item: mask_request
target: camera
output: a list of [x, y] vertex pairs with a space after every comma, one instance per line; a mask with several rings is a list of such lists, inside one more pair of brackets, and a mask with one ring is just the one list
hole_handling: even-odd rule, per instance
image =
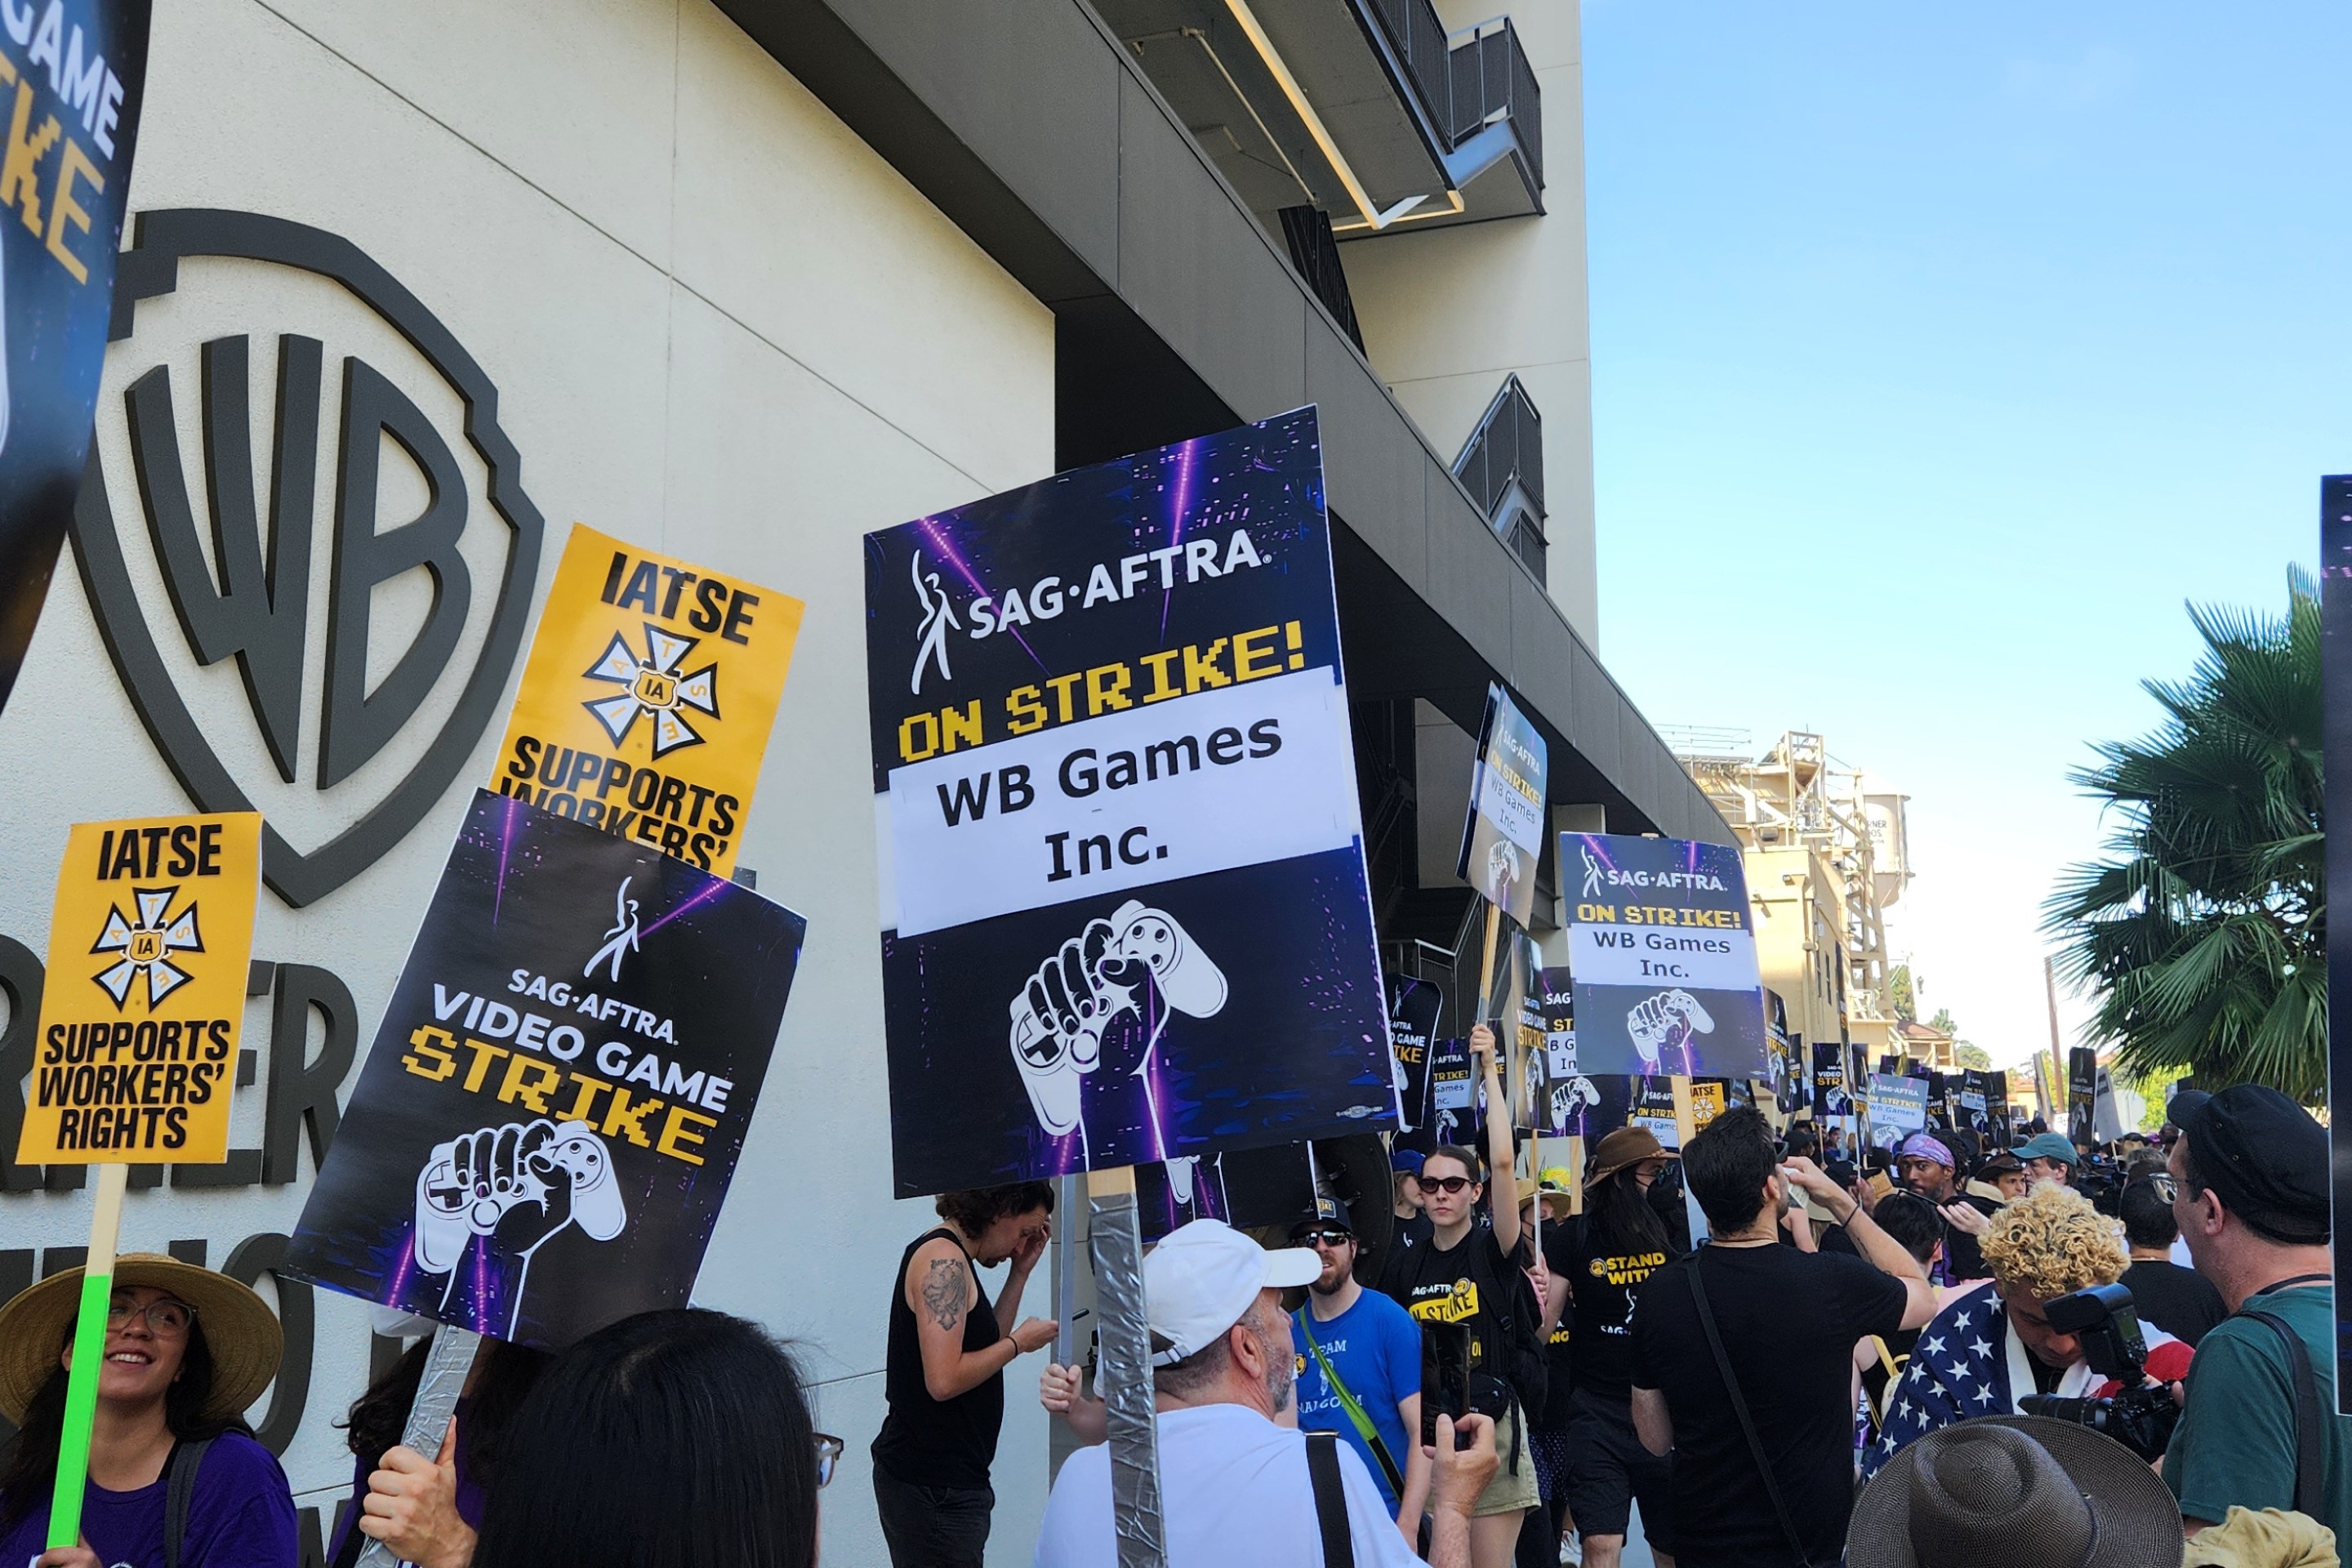
[[2129, 1288], [2117, 1283], [2086, 1288], [2049, 1300], [2043, 1310], [2053, 1330], [2077, 1337], [2087, 1363], [2099, 1376], [2122, 1382], [2124, 1391], [2106, 1398], [2029, 1394], [2019, 1401], [2024, 1413], [2082, 1426], [2108, 1436], [2150, 1462], [2162, 1458], [2180, 1414], [2168, 1389], [2144, 1385], [2147, 1349]]

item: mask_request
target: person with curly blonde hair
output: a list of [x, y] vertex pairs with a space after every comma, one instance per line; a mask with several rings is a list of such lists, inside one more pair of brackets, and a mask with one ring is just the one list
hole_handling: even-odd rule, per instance
[[[2079, 1337], [2054, 1330], [2046, 1312], [2050, 1300], [2081, 1289], [2118, 1282], [2130, 1259], [2121, 1226], [2069, 1185], [2042, 1182], [1991, 1215], [1979, 1242], [1992, 1281], [1949, 1302], [1921, 1333], [1890, 1402], [1879, 1439], [1864, 1455], [1864, 1474], [1874, 1475], [1896, 1452], [1925, 1435], [1970, 1416], [2023, 1415], [2021, 1401], [2032, 1394], [2103, 1397], [2120, 1388], [2088, 1366]], [[2152, 1325], [2142, 1322], [2150, 1374], [2166, 1383], [2187, 1375], [2190, 1348]]]

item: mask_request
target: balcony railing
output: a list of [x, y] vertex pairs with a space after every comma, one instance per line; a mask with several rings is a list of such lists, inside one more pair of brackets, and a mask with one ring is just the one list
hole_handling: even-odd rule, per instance
[[1360, 352], [1365, 348], [1328, 214], [1310, 205], [1302, 205], [1281, 209], [1278, 215], [1289, 255], [1300, 276]]
[[1542, 186], [1540, 89], [1508, 17], [1497, 17], [1449, 37], [1430, 0], [1361, 0], [1376, 16], [1398, 60], [1402, 63], [1446, 153], [1452, 153], [1492, 124], [1508, 120], [1537, 189]]
[[1516, 375], [1508, 377], [1453, 465], [1453, 470], [1493, 527], [1540, 584], [1546, 581], [1545, 506], [1540, 416]]
[[1451, 146], [1449, 37], [1430, 0], [1367, 0], [1381, 24], [1395, 52], [1418, 89], [1433, 125]]
[[1501, 16], [1455, 36], [1448, 58], [1451, 142], [1458, 147], [1487, 124], [1507, 116], [1517, 129], [1521, 147], [1538, 187], [1543, 184], [1540, 91], [1510, 19]]

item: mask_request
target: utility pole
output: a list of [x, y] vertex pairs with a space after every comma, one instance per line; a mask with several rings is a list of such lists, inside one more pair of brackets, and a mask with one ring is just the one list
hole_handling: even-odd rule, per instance
[[[2062, 1042], [2055, 998], [2054, 963], [2050, 955], [2044, 954], [2045, 985], [2053, 1074], [2053, 1082], [2061, 1105], [2066, 1104], [2071, 1089], [2067, 1062]], [[2045, 1112], [2045, 1120], [2055, 1123], [2058, 1111], [2055, 1106]]]

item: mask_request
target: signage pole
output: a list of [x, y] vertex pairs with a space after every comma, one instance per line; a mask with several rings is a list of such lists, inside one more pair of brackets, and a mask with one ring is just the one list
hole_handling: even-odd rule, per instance
[[99, 1381], [102, 1365], [121, 1218], [129, 1169], [126, 1163], [110, 1163], [96, 1165], [95, 1202], [77, 1317], [47, 1546], [52, 1550], [78, 1545]]
[[1101, 1391], [1106, 1404], [1118, 1568], [1164, 1568], [1166, 1558], [1157, 1455], [1150, 1339], [1141, 1272], [1141, 1244], [1132, 1166], [1088, 1173], [1090, 1245], [1096, 1279]]
[[[484, 1342], [481, 1334], [444, 1323], [436, 1331], [403, 1434], [403, 1445], [429, 1458], [438, 1455], [458, 1401]], [[401, 1561], [385, 1542], [371, 1538], [356, 1560], [355, 1568], [393, 1568]]]
[[1479, 979], [1478, 1006], [1474, 1024], [1486, 1022], [1491, 1002], [1492, 981], [1501, 911], [1497, 905], [1488, 901], [1486, 905], [1484, 955]]

